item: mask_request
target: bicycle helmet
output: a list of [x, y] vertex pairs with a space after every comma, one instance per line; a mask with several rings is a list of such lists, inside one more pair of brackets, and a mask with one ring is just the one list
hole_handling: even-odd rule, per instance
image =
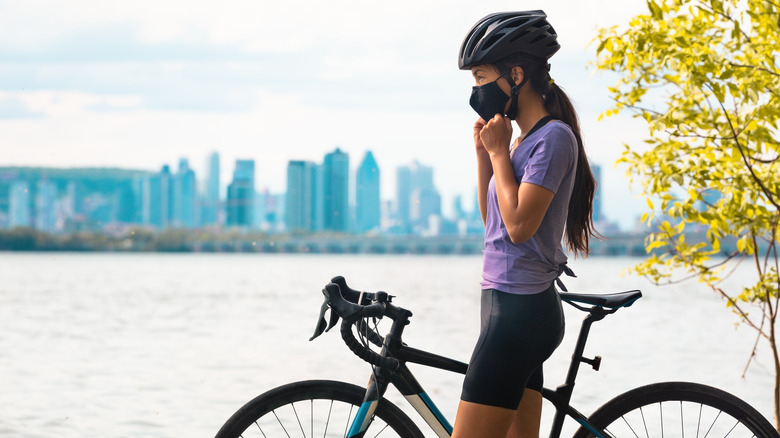
[[560, 49], [560, 45], [557, 41], [557, 34], [546, 18], [546, 14], [541, 9], [531, 11], [507, 12], [490, 14], [477, 22], [467, 35], [462, 44], [459, 54], [459, 69], [466, 70], [477, 65], [493, 63], [510, 55], [522, 53], [545, 61]]

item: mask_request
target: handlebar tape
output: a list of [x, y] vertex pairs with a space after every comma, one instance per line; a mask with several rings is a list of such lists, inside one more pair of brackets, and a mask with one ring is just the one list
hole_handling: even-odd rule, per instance
[[370, 364], [390, 369], [390, 370], [395, 371], [399, 368], [400, 363], [396, 358], [388, 357], [384, 357], [362, 345], [355, 337], [352, 328], [353, 322], [345, 320], [343, 321], [340, 329], [342, 338], [350, 350], [357, 356]]
[[341, 293], [339, 285], [334, 283], [330, 283], [323, 288], [323, 293], [328, 297], [330, 306], [342, 317], [343, 321], [340, 329], [342, 338], [350, 350], [356, 355], [365, 361], [374, 365], [388, 368], [394, 372], [399, 368], [400, 363], [397, 359], [389, 357], [384, 357], [362, 345], [356, 338], [352, 330], [352, 325], [362, 318], [383, 316], [386, 309], [385, 304], [380, 302], [366, 306], [362, 306], [345, 300]]

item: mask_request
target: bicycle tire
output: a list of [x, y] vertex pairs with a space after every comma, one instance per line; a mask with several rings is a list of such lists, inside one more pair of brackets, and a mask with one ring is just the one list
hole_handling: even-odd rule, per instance
[[[662, 437], [675, 436], [721, 438], [727, 436], [731, 438], [742, 437], [773, 438], [780, 437], [771, 423], [750, 405], [733, 395], [719, 389], [705, 385], [686, 382], [663, 382], [636, 388], [614, 398], [595, 411], [589, 418], [590, 423], [600, 431], [607, 431], [614, 438], [633, 437]], [[573, 438], [587, 438], [597, 436], [582, 425]]]
[[[353, 419], [363, 401], [366, 389], [349, 383], [324, 380], [310, 380], [287, 384], [265, 392], [247, 403], [229, 418], [216, 435], [216, 438], [291, 437], [346, 437]], [[379, 403], [370, 426], [365, 436], [378, 437], [423, 438], [423, 435], [410, 418], [395, 405], [383, 398]]]

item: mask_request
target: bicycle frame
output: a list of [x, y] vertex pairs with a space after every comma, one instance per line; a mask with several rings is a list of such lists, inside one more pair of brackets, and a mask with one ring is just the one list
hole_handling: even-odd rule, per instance
[[[394, 321], [390, 331], [386, 337], [380, 355], [398, 358], [400, 362], [398, 370], [392, 371], [378, 366], [369, 381], [364, 400], [354, 419], [347, 437], [362, 437], [369, 426], [378, 402], [390, 384], [396, 387], [399, 391], [430, 427], [440, 438], [451, 437], [452, 427], [412, 374], [405, 363], [409, 362], [462, 374], [466, 374], [467, 364], [459, 361], [403, 345], [400, 340], [411, 313], [407, 311]], [[616, 309], [606, 310], [600, 307], [585, 308], [569, 303], [580, 309], [589, 313], [583, 321], [565, 382], [554, 390], [543, 388], [542, 396], [553, 404], [556, 411], [549, 438], [559, 438], [561, 433], [565, 417], [569, 416], [596, 436], [602, 438], [609, 438], [610, 435], [592, 425], [586, 416], [569, 405], [580, 363], [586, 363], [598, 370], [601, 358], [597, 356], [591, 360], [582, 356], [591, 326], [595, 322], [604, 318], [607, 314], [614, 313]]]

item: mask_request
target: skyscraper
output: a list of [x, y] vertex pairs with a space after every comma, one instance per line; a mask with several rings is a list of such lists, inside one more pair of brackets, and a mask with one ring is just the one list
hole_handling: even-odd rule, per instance
[[597, 223], [604, 219], [602, 216], [602, 195], [601, 172], [601, 166], [597, 164], [591, 163], [590, 168], [596, 183], [596, 192], [595, 190], [592, 206], [592, 219], [594, 223]]
[[349, 231], [349, 156], [338, 148], [333, 152], [326, 154], [323, 165], [324, 224], [324, 228], [328, 230], [339, 231]]
[[47, 179], [37, 181], [37, 192], [35, 202], [36, 207], [35, 214], [35, 228], [42, 231], [51, 232], [55, 231], [57, 219], [55, 210], [55, 206], [57, 198], [57, 189], [55, 184]]
[[151, 225], [161, 229], [168, 228], [170, 221], [172, 207], [171, 196], [172, 183], [171, 185], [171, 176], [169, 167], [165, 164], [159, 173], [148, 175], [142, 179], [140, 186], [141, 223]]
[[188, 160], [185, 158], [180, 159], [178, 172], [173, 179], [173, 226], [181, 228], [191, 228], [195, 226], [197, 217], [196, 208], [196, 180], [194, 171], [189, 166]]
[[292, 231], [298, 230], [313, 231], [317, 229], [317, 173], [318, 164], [307, 161], [289, 161], [287, 171], [286, 219], [285, 224], [287, 230]]
[[358, 232], [363, 232], [378, 229], [380, 225], [381, 215], [380, 186], [380, 172], [377, 164], [371, 151], [368, 151], [364, 157], [357, 171], [356, 178], [356, 187], [355, 191], [356, 199], [356, 227]]
[[9, 228], [24, 227], [31, 227], [30, 196], [29, 184], [25, 181], [15, 181], [10, 185], [9, 202], [9, 218], [8, 222]]
[[397, 219], [402, 228], [411, 231], [412, 227], [426, 223], [430, 214], [438, 215], [441, 211], [441, 199], [433, 183], [433, 168], [414, 161], [412, 165], [399, 167], [397, 171], [397, 196], [398, 200]]
[[251, 227], [253, 223], [253, 216], [255, 192], [255, 169], [254, 160], [236, 160], [236, 165], [233, 176], [233, 180], [228, 187], [227, 200], [227, 226]]
[[205, 225], [217, 225], [219, 217], [220, 193], [220, 160], [218, 152], [214, 152], [209, 155], [207, 162], [207, 173], [204, 192], [202, 210], [202, 218], [201, 222]]

